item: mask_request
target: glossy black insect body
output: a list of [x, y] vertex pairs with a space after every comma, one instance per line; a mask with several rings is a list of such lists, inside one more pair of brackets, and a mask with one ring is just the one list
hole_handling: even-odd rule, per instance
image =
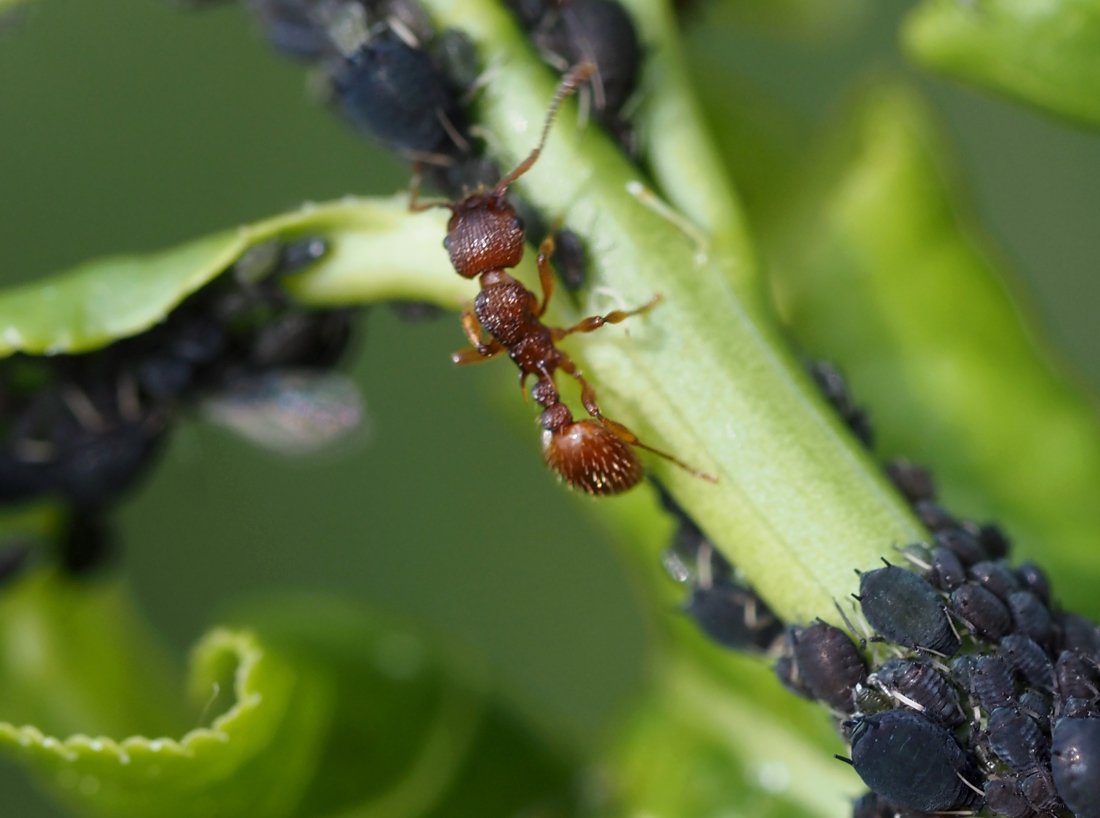
[[818, 622], [804, 628], [793, 628], [789, 632], [795, 684], [813, 698], [823, 701], [840, 712], [851, 713], [854, 709], [853, 691], [857, 685], [865, 680], [867, 671], [865, 662], [852, 640], [840, 629], [822, 622]]
[[1034, 562], [1023, 562], [1017, 567], [1016, 571], [1023, 588], [1032, 592], [1045, 604], [1049, 606], [1051, 601], [1049, 580], [1044, 572]]
[[1046, 691], [1053, 691], [1055, 686], [1055, 677], [1053, 665], [1045, 650], [1036, 642], [1023, 634], [1017, 633], [1004, 637], [999, 644], [1000, 654], [1009, 664], [1031, 687]]
[[727, 581], [719, 581], [708, 586], [698, 585], [693, 589], [685, 610], [711, 639], [728, 648], [741, 651], [765, 651], [783, 631], [783, 625], [761, 599], [749, 588]]
[[1003, 601], [1007, 602], [1010, 594], [1021, 589], [1019, 579], [1005, 562], [998, 560], [983, 560], [970, 566], [968, 572], [970, 578], [997, 596]]
[[963, 564], [969, 566], [990, 558], [989, 554], [983, 549], [976, 536], [963, 528], [956, 526], [942, 528], [938, 526], [930, 525], [935, 531], [935, 543], [951, 550], [957, 555]]
[[956, 554], [945, 546], [936, 546], [931, 552], [929, 579], [935, 587], [942, 591], [949, 592], [962, 585], [966, 578], [966, 571]]
[[941, 598], [926, 580], [914, 573], [895, 566], [889, 566], [863, 573], [860, 579], [860, 601], [864, 615], [874, 630], [887, 640], [911, 648], [924, 648], [950, 657], [959, 649], [959, 641], [951, 629]]
[[873, 432], [869, 415], [854, 401], [846, 381], [837, 368], [827, 361], [811, 361], [808, 366], [809, 372], [824, 396], [834, 408], [850, 431], [869, 449], [873, 444]]
[[1100, 629], [1094, 624], [1082, 616], [1070, 613], [1062, 613], [1057, 618], [1056, 622], [1058, 637], [1058, 646], [1063, 650], [1071, 650], [1100, 661]]
[[1049, 610], [1039, 597], [1029, 591], [1017, 591], [1009, 595], [1007, 600], [1014, 630], [1025, 635], [1044, 646], [1052, 644], [1054, 633], [1054, 622]]
[[1094, 661], [1075, 651], [1067, 651], [1060, 652], [1055, 665], [1055, 672], [1059, 696], [1063, 699], [1077, 698], [1092, 701], [1100, 700], [1100, 670]]
[[896, 700], [894, 707], [899, 703], [923, 713], [934, 722], [949, 727], [954, 727], [963, 723], [964, 717], [955, 688], [941, 672], [928, 663], [903, 659], [891, 659], [876, 670], [868, 679], [869, 684], [877, 686]]
[[1077, 818], [1100, 818], [1100, 718], [1061, 718], [1055, 725], [1053, 736], [1051, 768], [1057, 793]]
[[921, 500], [913, 504], [913, 509], [924, 526], [935, 532], [945, 531], [957, 527], [957, 522], [955, 518], [934, 500]]
[[545, 60], [559, 70], [585, 61], [596, 66], [588, 85], [592, 106], [598, 119], [621, 142], [631, 147], [632, 138], [623, 110], [636, 89], [642, 62], [643, 50], [634, 24], [625, 8], [616, 0], [513, 0], [512, 4]]
[[967, 582], [955, 589], [949, 597], [950, 608], [955, 616], [964, 623], [977, 637], [986, 641], [997, 642], [1012, 630], [1012, 620], [1008, 608], [995, 594], [972, 582]]
[[1011, 669], [1007, 662], [1002, 657], [985, 655], [973, 658], [968, 664], [969, 668], [966, 684], [974, 701], [988, 714], [995, 709], [1006, 705], [1015, 700], [1016, 688]]
[[424, 50], [413, 48], [392, 32], [385, 32], [369, 39], [333, 73], [334, 94], [342, 112], [351, 124], [371, 134], [391, 148], [413, 158], [440, 163], [458, 150], [459, 142], [456, 136], [462, 129], [462, 113], [457, 93], [436, 63]]
[[[1036, 767], [1021, 777], [1018, 784], [1018, 790], [1037, 813], [1050, 814], [1064, 807], [1058, 794], [1054, 780], [1050, 771], [1044, 767]], [[1078, 811], [1077, 818], [1087, 818]]]
[[856, 771], [871, 790], [897, 806], [924, 812], [934, 812], [967, 808], [976, 800], [976, 795], [963, 781], [975, 778], [971, 761], [949, 730], [935, 723], [922, 714], [909, 710], [892, 710], [855, 719], [851, 739], [852, 763]]
[[912, 503], [924, 500], [933, 500], [936, 495], [934, 483], [931, 473], [923, 467], [916, 465], [905, 459], [895, 459], [886, 464], [885, 470], [892, 483]]
[[1007, 765], [1018, 772], [1028, 771], [1045, 762], [1049, 756], [1049, 742], [1035, 719], [1018, 707], [1010, 706], [995, 708], [989, 716], [988, 728], [989, 744], [994, 753]]
[[984, 789], [986, 803], [986, 807], [993, 813], [1004, 818], [1028, 818], [1035, 813], [1026, 799], [1019, 791], [1016, 778], [991, 778], [986, 781]]

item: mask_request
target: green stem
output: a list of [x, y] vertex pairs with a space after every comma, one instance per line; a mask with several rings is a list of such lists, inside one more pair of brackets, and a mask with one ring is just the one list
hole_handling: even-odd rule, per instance
[[[727, 272], [744, 266], [753, 254], [746, 244], [711, 243], [705, 258], [677, 226], [641, 203], [627, 190], [642, 177], [595, 127], [579, 133], [575, 116], [567, 105], [540, 160], [515, 188], [551, 217], [559, 215], [588, 241], [594, 269], [585, 312], [603, 312], [608, 305], [593, 295], [596, 286], [627, 305], [642, 303], [660, 292], [666, 300], [657, 311], [622, 330], [607, 330], [570, 343], [587, 364], [607, 413], [632, 425], [647, 441], [718, 477], [716, 486], [654, 460], [650, 464], [678, 500], [781, 614], [796, 621], [831, 614], [833, 603], [855, 589], [854, 568], [872, 566], [895, 545], [921, 538], [923, 532], [871, 463], [822, 404], [773, 323], [734, 293]], [[532, 148], [554, 86], [554, 77], [536, 59], [505, 12], [486, 0], [429, 0], [426, 4], [442, 24], [463, 29], [483, 50], [484, 61], [496, 69], [477, 103], [483, 124], [492, 131], [505, 163], [517, 161]]]

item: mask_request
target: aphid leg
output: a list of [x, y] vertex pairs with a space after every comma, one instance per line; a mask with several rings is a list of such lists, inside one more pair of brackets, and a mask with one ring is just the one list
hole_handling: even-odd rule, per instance
[[634, 447], [643, 449], [668, 461], [695, 477], [705, 480], [712, 483], [717, 483], [717, 478], [713, 475], [706, 473], [694, 468], [668, 453], [644, 443], [626, 426], [603, 416], [599, 416], [600, 423], [622, 441]]
[[616, 310], [601, 316], [591, 316], [568, 328], [551, 328], [552, 336], [555, 341], [575, 333], [584, 333], [591, 332], [607, 324], [617, 324], [630, 317], [645, 313], [655, 307], [662, 299], [662, 295], [657, 295], [648, 302], [640, 307], [630, 310]]
[[535, 317], [541, 318], [547, 309], [555, 288], [554, 272], [550, 262], [555, 249], [555, 242], [551, 233], [541, 243], [537, 259], [537, 264], [542, 294], [542, 302], [534, 312]]
[[422, 203], [419, 199], [423, 176], [423, 161], [413, 161], [409, 192], [409, 211], [415, 213], [421, 212], [436, 208], [450, 208], [453, 203], [443, 200], [430, 200]]

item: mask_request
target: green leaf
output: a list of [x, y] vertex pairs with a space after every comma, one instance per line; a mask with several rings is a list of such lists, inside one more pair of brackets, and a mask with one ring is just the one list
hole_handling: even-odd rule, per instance
[[1100, 436], [1093, 401], [1036, 340], [1003, 278], [959, 201], [940, 138], [919, 98], [896, 84], [870, 92], [858, 112], [850, 113], [812, 194], [772, 236], [776, 287], [789, 328], [809, 353], [839, 361], [858, 400], [870, 406], [883, 457], [906, 456], [932, 467], [946, 505], [961, 515], [1000, 521], [1020, 542], [1023, 554], [1037, 558], [1053, 574], [1059, 598], [1073, 607], [1100, 614], [1093, 590], [1100, 578], [1094, 542], [1100, 516], [1094, 488], [1100, 484]]
[[[441, 245], [443, 219], [439, 211], [410, 216], [405, 196], [387, 199], [359, 199], [349, 197], [329, 204], [304, 206], [300, 210], [202, 238], [159, 253], [106, 258], [88, 262], [66, 272], [4, 291], [0, 296], [0, 356], [21, 352], [45, 354], [84, 352], [139, 333], [161, 321], [188, 296], [222, 274], [251, 247], [271, 239], [292, 240], [306, 236], [321, 236], [330, 242], [329, 252], [306, 272], [291, 279], [286, 285], [299, 299], [310, 304], [348, 303], [413, 296], [454, 307], [472, 293], [469, 283], [454, 275]], [[370, 277], [360, 275], [365, 264], [371, 267]]]
[[916, 60], [947, 75], [990, 89], [1087, 125], [1100, 127], [1100, 2], [1094, 0], [925, 0], [908, 18], [903, 31], [905, 47]]
[[308, 668], [330, 691], [332, 717], [320, 752], [316, 773], [295, 814], [308, 818], [326, 815], [387, 818], [462, 814], [505, 815], [562, 802], [572, 779], [572, 767], [564, 750], [547, 746], [496, 693], [468, 651], [416, 633], [348, 603], [315, 595], [299, 594], [266, 599], [245, 606], [235, 618], [252, 624], [268, 646], [293, 659], [296, 667]]
[[[171, 717], [163, 706], [172, 689], [145, 641], [135, 638], [135, 614], [116, 587], [97, 584], [78, 586], [47, 569], [22, 581], [6, 593], [1, 607], [4, 625], [4, 721], [0, 723], [0, 750], [35, 773], [44, 786], [81, 813], [122, 818], [129, 816], [277, 816], [290, 814], [313, 772], [326, 703], [323, 690], [245, 632], [213, 631], [195, 650], [191, 683], [197, 707], [185, 710], [177, 701]], [[199, 723], [204, 704], [212, 717], [207, 726]]]

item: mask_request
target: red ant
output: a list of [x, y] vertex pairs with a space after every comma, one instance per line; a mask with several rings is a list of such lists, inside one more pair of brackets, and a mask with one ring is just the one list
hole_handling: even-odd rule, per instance
[[[592, 387], [584, 378], [571, 358], [554, 345], [573, 333], [586, 333], [648, 311], [659, 303], [660, 295], [635, 309], [588, 317], [568, 328], [549, 327], [541, 322], [553, 292], [554, 282], [550, 259], [555, 247], [550, 236], [540, 246], [537, 262], [543, 301], [506, 271], [520, 264], [525, 244], [523, 223], [506, 197], [508, 187], [532, 167], [541, 154], [557, 112], [564, 100], [595, 72], [595, 66], [584, 62], [563, 79], [549, 107], [539, 143], [526, 158], [492, 188], [475, 192], [458, 201], [418, 203], [415, 181], [409, 209], [416, 211], [442, 206], [452, 211], [444, 244], [456, 272], [468, 279], [478, 278], [481, 289], [472, 306], [462, 313], [463, 329], [472, 347], [452, 354], [452, 360], [459, 366], [486, 360], [506, 351], [519, 368], [521, 390], [530, 376], [537, 378], [530, 394], [543, 409], [541, 420], [545, 463], [571, 485], [595, 496], [622, 493], [640, 482], [644, 470], [632, 447], [642, 448], [664, 458], [691, 473], [713, 482], [715, 478], [697, 471], [672, 456], [643, 443], [627, 427], [602, 415]], [[581, 402], [591, 418], [575, 422], [569, 408], [562, 403], [553, 376], [559, 368], [577, 381], [581, 388]], [[482, 339], [482, 330], [492, 337], [487, 342]]]

